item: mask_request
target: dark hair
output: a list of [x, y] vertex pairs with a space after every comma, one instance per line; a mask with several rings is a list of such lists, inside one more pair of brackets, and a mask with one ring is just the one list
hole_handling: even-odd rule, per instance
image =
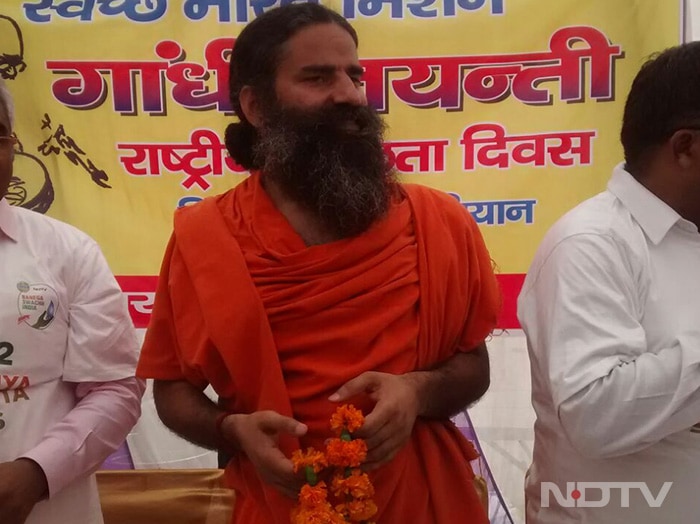
[[650, 153], [669, 139], [676, 131], [685, 127], [700, 127], [700, 42], [694, 42], [670, 48], [650, 58], [641, 68], [634, 80], [625, 105], [621, 135], [627, 169], [635, 176], [640, 176]]
[[4, 114], [7, 119], [8, 130], [11, 131], [13, 127], [14, 121], [14, 105], [13, 100], [6, 83], [2, 77], [0, 77], [0, 107]]
[[230, 62], [229, 95], [234, 110], [240, 121], [229, 125], [226, 130], [225, 141], [229, 153], [234, 160], [247, 169], [256, 168], [253, 158], [253, 148], [257, 135], [254, 126], [248, 122], [242, 111], [239, 98], [242, 88], [247, 85], [253, 88], [263, 101], [274, 100], [274, 86], [277, 67], [282, 55], [284, 44], [299, 31], [309, 26], [323, 24], [336, 24], [348, 32], [357, 46], [358, 40], [356, 32], [350, 24], [343, 16], [328, 8], [314, 3], [302, 3], [285, 5], [271, 10], [258, 17], [245, 27], [237, 38], [233, 48]]

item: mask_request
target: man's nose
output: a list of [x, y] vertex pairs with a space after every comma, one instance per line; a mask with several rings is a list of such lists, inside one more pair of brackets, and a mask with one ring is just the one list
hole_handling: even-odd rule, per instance
[[355, 81], [348, 76], [344, 76], [338, 80], [332, 93], [332, 102], [336, 104], [348, 104], [356, 106], [366, 105], [367, 102], [364, 90], [361, 86], [357, 85]]

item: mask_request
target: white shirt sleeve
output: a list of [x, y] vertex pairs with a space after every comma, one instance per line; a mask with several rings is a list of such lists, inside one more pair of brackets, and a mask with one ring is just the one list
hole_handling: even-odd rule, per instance
[[145, 387], [144, 381], [134, 377], [138, 354], [138, 342], [128, 311], [126, 301], [100, 249], [93, 240], [88, 239], [74, 249], [71, 266], [66, 269], [66, 284], [69, 301], [69, 328], [66, 352], [63, 364], [63, 382], [75, 383], [76, 405], [58, 422], [50, 427], [39, 443], [22, 456], [33, 460], [41, 466], [47, 478], [50, 496], [53, 496], [73, 481], [91, 473], [123, 442], [141, 414], [141, 400]]
[[100, 249], [94, 241], [89, 241], [74, 258], [75, 267], [71, 274], [68, 283], [70, 297], [69, 310], [69, 331], [66, 355], [64, 359], [63, 377], [66, 382], [101, 382], [134, 376], [138, 357], [138, 343], [133, 325], [129, 316], [126, 299], [118, 285]]
[[101, 383], [81, 383], [76, 386], [76, 395], [81, 401], [61, 421], [49, 429], [37, 446], [21, 456], [34, 460], [42, 469], [47, 479], [50, 497], [54, 496], [73, 481], [95, 471], [109, 455], [121, 445], [141, 414], [141, 400], [145, 387], [145, 381], [132, 377], [116, 381]]
[[609, 236], [596, 234], [578, 234], [559, 242], [548, 255], [520, 299], [519, 314], [536, 358], [532, 362], [548, 383], [558, 417], [569, 440], [584, 455], [600, 458], [629, 454], [645, 448], [672, 434], [689, 428], [700, 421], [700, 349], [697, 334], [679, 335], [675, 344], [653, 352], [649, 352], [644, 330], [640, 322], [643, 308], [640, 286], [632, 258], [621, 243]]

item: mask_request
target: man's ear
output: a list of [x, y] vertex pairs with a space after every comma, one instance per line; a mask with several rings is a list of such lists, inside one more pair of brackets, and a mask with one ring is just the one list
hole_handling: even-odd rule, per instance
[[698, 140], [698, 132], [694, 130], [680, 129], [673, 134], [669, 140], [675, 161], [683, 168], [687, 169], [697, 164], [699, 159], [695, 158], [699, 150], [696, 143]]
[[260, 109], [260, 103], [259, 99], [251, 86], [245, 85], [241, 90], [239, 96], [239, 100], [243, 114], [250, 124], [257, 128], [261, 127], [262, 123], [262, 115]]

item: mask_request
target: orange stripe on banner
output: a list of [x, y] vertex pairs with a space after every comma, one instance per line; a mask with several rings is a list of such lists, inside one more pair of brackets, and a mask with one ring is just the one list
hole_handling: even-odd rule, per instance
[[[157, 285], [157, 276], [116, 276], [117, 281], [127, 297], [130, 313], [135, 326], [139, 328], [147, 328]], [[502, 289], [504, 302], [502, 312], [497, 327], [501, 329], [518, 329], [519, 325], [516, 314], [517, 298], [526, 274], [501, 274], [497, 276]]]

